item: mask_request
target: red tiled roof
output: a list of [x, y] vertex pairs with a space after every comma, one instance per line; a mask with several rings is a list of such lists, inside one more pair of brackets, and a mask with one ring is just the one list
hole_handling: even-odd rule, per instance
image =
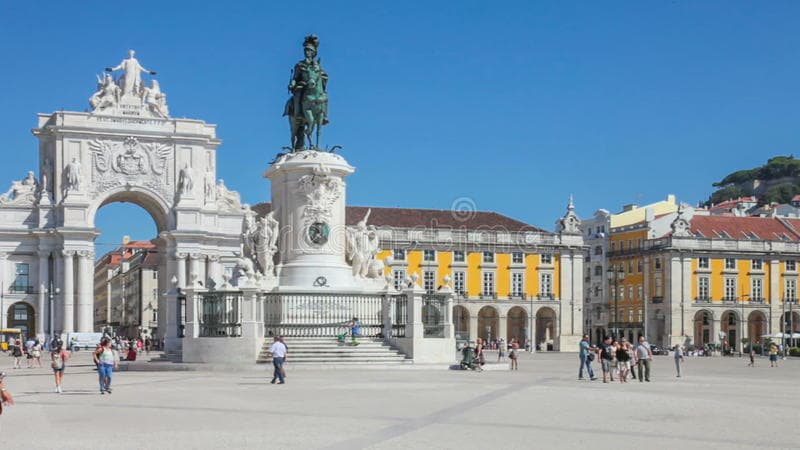
[[[380, 227], [412, 228], [416, 227], [466, 229], [494, 229], [512, 231], [529, 231], [545, 233], [550, 232], [526, 223], [495, 212], [483, 211], [471, 211], [462, 213], [458, 211], [429, 209], [384, 207], [346, 206], [346, 225], [354, 225], [364, 217], [368, 209], [372, 209], [367, 223]], [[264, 202], [251, 206], [258, 215], [266, 215], [271, 209], [271, 203]]]
[[793, 197], [792, 196], [791, 202], [800, 202], [800, 194], [798, 194]]
[[[800, 234], [782, 222], [779, 218], [761, 217], [743, 217], [711, 215], [707, 216], [694, 215], [690, 223], [690, 232], [699, 237], [722, 239], [786, 240], [796, 241], [800, 240]], [[799, 226], [795, 226], [795, 230], [800, 230], [800, 220], [796, 219]]]
[[757, 202], [757, 199], [754, 197], [740, 197], [740, 198], [724, 201], [714, 205], [712, 205], [710, 209], [713, 210], [735, 206], [740, 203], [745, 202]]

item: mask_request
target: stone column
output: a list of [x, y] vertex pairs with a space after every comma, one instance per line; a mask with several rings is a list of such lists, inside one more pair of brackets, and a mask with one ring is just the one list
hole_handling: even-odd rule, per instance
[[47, 317], [46, 310], [47, 293], [49, 276], [49, 266], [48, 253], [42, 251], [39, 255], [38, 288], [39, 292], [38, 297], [38, 305], [36, 317], [36, 333], [38, 338], [44, 342], [45, 330], [44, 324]]
[[222, 284], [222, 277], [220, 259], [220, 255], [208, 255], [207, 266], [206, 286], [219, 288]]
[[188, 286], [192, 288], [198, 288], [198, 282], [203, 282], [203, 286], [205, 282], [201, 273], [200, 268], [200, 260], [202, 255], [197, 253], [193, 253], [189, 255], [189, 281]]
[[783, 296], [780, 273], [780, 261], [776, 259], [769, 261], [769, 294], [768, 299], [770, 306], [770, 313], [767, 319], [767, 325], [769, 334], [780, 332], [783, 330], [781, 324], [783, 307], [781, 300]]
[[478, 316], [470, 313], [469, 320], [469, 338], [470, 342], [474, 344], [477, 340], [478, 336]]
[[62, 250], [63, 260], [63, 278], [62, 301], [62, 328], [61, 333], [67, 333], [74, 332], [74, 285], [73, 258], [76, 251], [68, 250]]
[[186, 307], [185, 315], [186, 319], [185, 326], [185, 338], [197, 338], [199, 334], [198, 305], [197, 298], [200, 290], [196, 290], [192, 285], [182, 291], [186, 298], [185, 308]]
[[186, 263], [186, 259], [188, 255], [185, 253], [175, 252], [176, 264], [176, 275], [178, 280], [177, 285], [178, 288], [185, 288], [187, 285], [187, 281], [186, 274], [187, 276]]
[[90, 251], [82, 251], [78, 253], [78, 266], [77, 325], [77, 332], [93, 332], [93, 301], [92, 297], [93, 289], [93, 263], [92, 265], [93, 253]]
[[[0, 292], [0, 328], [6, 328], [7, 324], [6, 323], [8, 312], [8, 307], [11, 306], [4, 301], [4, 295]], [[7, 254], [5, 253], [0, 253], [0, 283], [3, 287], [11, 285], [6, 282]]]
[[424, 329], [422, 321], [422, 296], [426, 292], [415, 282], [403, 291], [408, 298], [408, 302], [405, 339], [422, 339], [424, 336]]
[[507, 315], [503, 314], [498, 317], [498, 336], [495, 338], [499, 340], [501, 338], [508, 342], [507, 331]]

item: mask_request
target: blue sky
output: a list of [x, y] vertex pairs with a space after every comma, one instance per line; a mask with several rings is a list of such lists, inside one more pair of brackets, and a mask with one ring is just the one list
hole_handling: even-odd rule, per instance
[[[143, 65], [157, 72], [173, 116], [198, 118], [216, 124], [223, 143], [218, 152], [218, 173], [250, 203], [268, 200], [269, 185], [260, 175], [280, 147], [288, 143], [287, 125], [281, 115], [290, 68], [301, 56], [302, 36], [313, 32], [321, 37], [320, 55], [330, 76], [330, 125], [324, 129], [324, 143], [339, 144], [357, 171], [349, 180], [348, 203], [362, 205], [449, 208], [457, 198], [470, 197], [479, 209], [494, 210], [548, 229], [563, 211], [568, 194], [574, 194], [579, 214], [587, 217], [600, 207], [615, 210], [625, 203], [657, 201], [672, 193], [691, 204], [708, 196], [712, 183], [735, 169], [761, 165], [770, 155], [795, 153], [800, 141], [800, 2], [665, 2], [516, 2], [458, 1], [396, 2], [392, 1], [340, 2], [136, 2], [127, 7], [111, 2], [3, 2], [0, 6], [0, 94], [1, 178], [8, 183], [36, 166], [35, 113], [62, 109], [83, 110], [103, 67], [118, 63], [132, 47]], [[145, 212], [128, 205], [109, 205], [99, 212], [100, 241], [117, 241], [123, 233], [147, 239], [155, 228]]]

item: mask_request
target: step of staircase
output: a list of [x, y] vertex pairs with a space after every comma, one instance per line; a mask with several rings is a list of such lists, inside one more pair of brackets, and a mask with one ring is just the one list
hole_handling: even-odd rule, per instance
[[[380, 340], [372, 339], [359, 339], [358, 345], [353, 345], [349, 343], [342, 343], [333, 338], [299, 338], [297, 339], [287, 339], [286, 343], [289, 349], [289, 360], [291, 364], [308, 365], [322, 364], [349, 365], [389, 365], [410, 364], [413, 362], [400, 352]], [[257, 363], [264, 364], [273, 362], [267, 353], [272, 343], [272, 339], [266, 339], [257, 359]]]

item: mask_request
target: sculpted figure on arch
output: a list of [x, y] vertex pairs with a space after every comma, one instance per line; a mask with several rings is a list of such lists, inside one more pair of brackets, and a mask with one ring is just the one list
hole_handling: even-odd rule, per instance
[[130, 49], [128, 58], [123, 60], [120, 64], [114, 67], [107, 67], [106, 71], [110, 73], [121, 69], [124, 73], [120, 80], [122, 87], [122, 96], [132, 95], [136, 96], [140, 95], [142, 85], [141, 72], [149, 73], [151, 75], [156, 75], [156, 72], [144, 68], [134, 56], [136, 51]]

